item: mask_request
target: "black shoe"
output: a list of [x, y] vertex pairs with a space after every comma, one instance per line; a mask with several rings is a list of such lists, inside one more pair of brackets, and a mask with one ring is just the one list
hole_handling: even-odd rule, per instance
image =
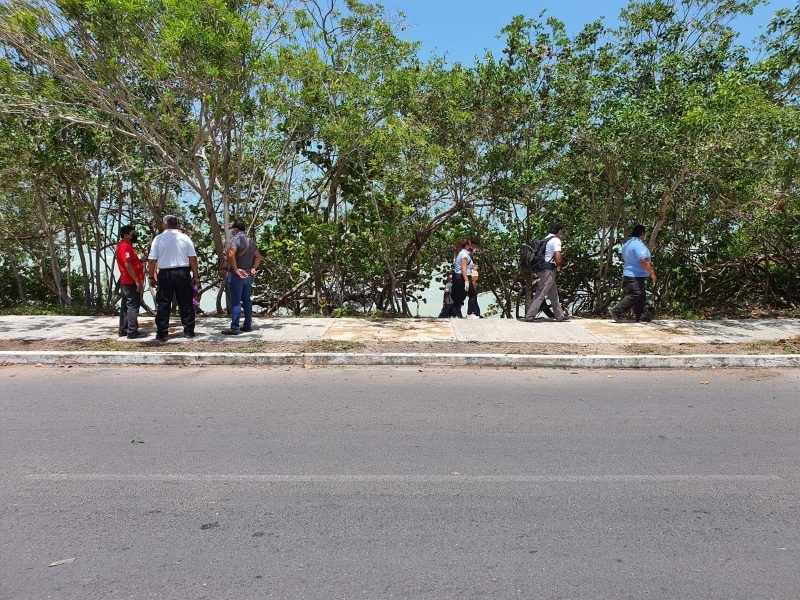
[[127, 335], [127, 331], [118, 331], [118, 337], [125, 337]]
[[193, 331], [189, 332], [183, 332], [183, 337], [188, 338], [194, 338], [195, 336], [195, 332]]
[[227, 329], [220, 332], [224, 335], [239, 335], [241, 331], [237, 330]]
[[555, 321], [557, 322], [561, 322], [570, 321], [570, 317], [569, 315], [565, 315], [561, 318], [556, 318]]
[[163, 343], [167, 341], [168, 337], [166, 334], [158, 334], [155, 339], [156, 339], [157, 342]]
[[127, 339], [135, 339], [145, 337], [145, 334], [137, 331], [127, 334]]
[[620, 322], [621, 315], [612, 308], [609, 308], [609, 313], [614, 322]]
[[243, 327], [239, 330], [242, 332], [252, 332], [252, 327]]

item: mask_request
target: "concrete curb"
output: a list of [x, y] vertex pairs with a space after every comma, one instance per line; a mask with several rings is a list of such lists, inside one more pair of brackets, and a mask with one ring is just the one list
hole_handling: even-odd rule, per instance
[[758, 355], [529, 355], [503, 354], [383, 353], [373, 354], [343, 353], [232, 353], [68, 351], [0, 351], [0, 364], [44, 365], [151, 365], [200, 366], [206, 365], [277, 366], [295, 365], [330, 366], [407, 366], [430, 367], [505, 367], [520, 368], [649, 369], [676, 368], [800, 368], [800, 354]]

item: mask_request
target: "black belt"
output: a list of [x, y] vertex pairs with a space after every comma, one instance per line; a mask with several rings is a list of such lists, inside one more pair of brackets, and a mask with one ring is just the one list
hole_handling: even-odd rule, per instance
[[159, 272], [164, 271], [171, 271], [184, 270], [188, 270], [191, 268], [188, 266], [183, 266], [185, 267], [180, 267], [162, 268], [158, 268]]

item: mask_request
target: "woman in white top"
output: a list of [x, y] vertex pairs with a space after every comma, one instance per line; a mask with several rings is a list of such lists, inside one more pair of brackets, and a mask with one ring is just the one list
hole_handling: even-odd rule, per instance
[[469, 239], [464, 239], [459, 242], [458, 246], [459, 250], [454, 260], [453, 267], [453, 282], [451, 296], [453, 302], [451, 308], [450, 316], [453, 317], [463, 318], [461, 314], [461, 309], [468, 294], [470, 287], [470, 278], [472, 270], [472, 260], [470, 252], [474, 247], [473, 242]]

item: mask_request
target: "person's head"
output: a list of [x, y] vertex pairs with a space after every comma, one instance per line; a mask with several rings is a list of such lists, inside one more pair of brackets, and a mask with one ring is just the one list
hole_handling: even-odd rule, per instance
[[177, 217], [173, 215], [166, 215], [163, 219], [163, 229], [177, 229], [179, 226], [179, 222]]
[[240, 232], [244, 232], [246, 230], [246, 226], [244, 224], [242, 220], [237, 219], [230, 222], [229, 228], [234, 235]]
[[120, 230], [120, 239], [127, 239], [133, 242], [135, 242], [137, 238], [137, 234], [136, 230], [134, 226], [129, 224], [121, 227]]
[[638, 224], [633, 227], [630, 238], [631, 237], [641, 238], [644, 234], [646, 230], [646, 229], [642, 224]]
[[550, 234], [559, 235], [563, 234], [564, 228], [563, 222], [558, 221], [554, 221], [550, 226], [548, 231]]

